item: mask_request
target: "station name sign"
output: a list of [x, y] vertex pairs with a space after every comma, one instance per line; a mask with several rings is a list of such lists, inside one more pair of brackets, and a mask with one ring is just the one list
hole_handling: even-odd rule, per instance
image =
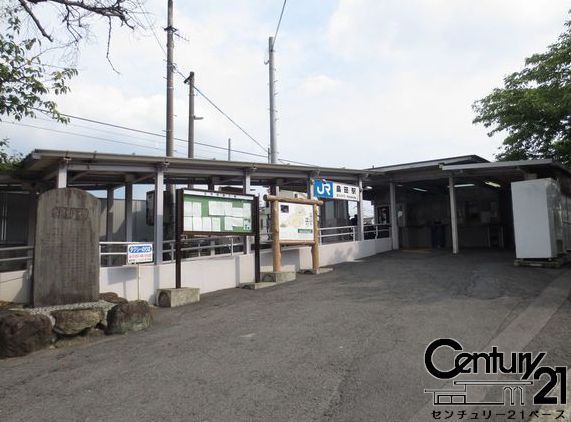
[[331, 181], [319, 180], [314, 180], [313, 189], [314, 193], [314, 197], [324, 199], [334, 199], [352, 201], [359, 201], [359, 186], [349, 185]]

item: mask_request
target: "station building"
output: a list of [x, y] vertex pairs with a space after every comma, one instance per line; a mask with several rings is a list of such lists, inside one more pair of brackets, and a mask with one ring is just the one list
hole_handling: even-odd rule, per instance
[[[0, 174], [0, 301], [29, 302], [31, 287], [31, 258], [33, 254], [36, 203], [39, 194], [53, 188], [72, 187], [96, 193], [101, 202], [100, 291], [113, 291], [130, 300], [139, 298], [153, 301], [156, 288], [174, 287], [174, 243], [170, 230], [172, 219], [165, 204], [169, 199], [167, 186], [201, 186], [208, 189], [250, 193], [270, 189], [274, 194], [314, 196], [313, 182], [325, 180], [354, 186], [358, 193], [355, 203], [357, 219], [350, 215], [348, 201], [326, 200], [320, 211], [320, 244], [321, 266], [332, 265], [402, 248], [448, 249], [456, 254], [467, 248], [493, 248], [515, 250], [517, 228], [515, 223], [511, 187], [514, 182], [548, 179], [557, 185], [561, 196], [560, 207], [557, 211], [565, 236], [560, 247], [565, 251], [570, 246], [568, 200], [571, 196], [570, 171], [552, 160], [491, 162], [474, 155], [363, 169], [355, 169], [164, 157], [47, 150], [35, 150], [27, 156], [18, 170]], [[202, 293], [234, 287], [254, 279], [254, 265], [250, 237], [220, 237], [188, 239], [184, 249], [184, 287], [199, 287]], [[137, 241], [153, 241], [155, 263], [142, 266], [138, 278], [134, 267], [125, 265], [126, 245]], [[309, 247], [285, 247], [282, 255], [284, 265], [296, 270], [309, 269], [311, 260]], [[267, 233], [262, 252], [262, 267], [272, 264]], [[373, 206], [374, 214], [370, 222], [363, 211], [368, 200]], [[154, 192], [151, 201], [133, 198], [148, 190]]]

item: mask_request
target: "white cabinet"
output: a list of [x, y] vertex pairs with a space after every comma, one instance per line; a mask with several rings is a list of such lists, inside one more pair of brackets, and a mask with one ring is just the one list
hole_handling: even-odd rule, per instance
[[521, 259], [539, 259], [554, 258], [565, 252], [564, 230], [562, 219], [562, 203], [559, 185], [552, 179], [536, 179], [511, 183], [516, 251], [516, 258]]

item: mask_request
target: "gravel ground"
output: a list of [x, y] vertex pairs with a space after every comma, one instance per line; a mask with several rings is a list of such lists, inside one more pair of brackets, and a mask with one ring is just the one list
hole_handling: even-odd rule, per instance
[[[362, 261], [338, 265], [333, 272], [316, 276], [300, 275], [295, 282], [260, 290], [235, 289], [204, 295], [198, 304], [171, 310], [156, 309], [154, 326], [146, 332], [110, 337], [79, 347], [42, 351], [23, 358], [0, 361], [0, 421], [378, 421], [433, 420], [426, 406], [432, 398], [422, 390], [442, 386], [423, 369], [423, 352], [431, 340], [438, 337], [455, 337], [470, 351], [481, 350], [523, 312], [529, 313], [534, 301], [555, 278], [568, 275], [566, 269], [513, 268], [511, 254], [484, 252], [465, 252], [455, 257], [446, 252], [404, 251], [378, 255]], [[570, 365], [571, 302], [567, 299], [561, 306], [554, 306], [553, 315], [543, 329], [528, 342], [525, 351], [545, 350], [556, 365]], [[560, 293], [568, 296], [568, 289]]]

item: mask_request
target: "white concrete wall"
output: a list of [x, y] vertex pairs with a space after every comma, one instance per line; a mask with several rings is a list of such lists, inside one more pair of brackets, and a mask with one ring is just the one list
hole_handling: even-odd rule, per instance
[[[182, 287], [198, 287], [202, 293], [237, 287], [241, 283], [254, 282], [254, 255], [237, 254], [232, 256], [208, 257], [182, 262]], [[175, 268], [174, 263], [158, 266], [141, 264], [138, 283], [136, 266], [112, 267], [101, 267], [100, 272], [100, 292], [113, 292], [130, 300], [143, 299], [154, 303], [156, 289], [175, 287]], [[355, 260], [391, 250], [391, 238], [320, 245], [320, 263], [322, 267]], [[0, 273], [0, 300], [19, 302], [28, 302], [30, 298], [30, 285], [23, 271], [11, 273]], [[282, 249], [282, 263], [285, 269], [300, 270], [311, 268], [311, 247], [294, 247]], [[264, 250], [261, 254], [261, 265], [263, 270], [270, 270], [272, 263], [271, 250]]]
[[18, 271], [0, 273], [0, 300], [5, 301], [19, 303], [29, 303], [31, 296], [31, 283], [30, 283], [27, 271], [22, 270]]

